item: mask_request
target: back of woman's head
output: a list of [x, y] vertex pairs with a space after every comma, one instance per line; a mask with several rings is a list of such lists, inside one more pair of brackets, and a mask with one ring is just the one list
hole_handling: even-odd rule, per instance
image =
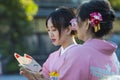
[[53, 25], [57, 30], [58, 28], [59, 34], [61, 34], [61, 30], [64, 29], [68, 28], [70, 24], [71, 18], [72, 20], [75, 16], [73, 11], [72, 10], [72, 9], [65, 7], [60, 7], [58, 8], [49, 15], [46, 21], [46, 26], [47, 28], [47, 23], [50, 18], [51, 20]]
[[113, 27], [113, 22], [115, 18], [115, 15], [113, 9], [111, 7], [110, 3], [106, 0], [93, 0], [82, 4], [78, 10], [78, 17], [80, 17], [82, 21], [85, 21], [86, 19], [90, 19], [91, 15], [90, 17], [90, 14], [95, 13], [100, 13], [101, 17], [102, 15], [102, 20], [100, 22], [100, 30], [96, 31], [95, 31], [93, 27], [95, 27], [91, 25], [91, 22], [90, 24], [90, 28], [95, 37], [101, 37], [109, 33]]

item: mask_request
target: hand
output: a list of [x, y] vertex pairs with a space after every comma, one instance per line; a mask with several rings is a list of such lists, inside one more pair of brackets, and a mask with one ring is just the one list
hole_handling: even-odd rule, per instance
[[35, 80], [35, 79], [32, 73], [28, 72], [27, 70], [22, 67], [20, 69], [20, 74], [26, 77], [27, 78], [29, 79], [27, 80]]
[[21, 67], [20, 70], [20, 74], [25, 76], [26, 77], [30, 80], [50, 80], [46, 78], [45, 78], [42, 73], [43, 72], [37, 73], [38, 72], [34, 73], [31, 73], [30, 71], [23, 67]]

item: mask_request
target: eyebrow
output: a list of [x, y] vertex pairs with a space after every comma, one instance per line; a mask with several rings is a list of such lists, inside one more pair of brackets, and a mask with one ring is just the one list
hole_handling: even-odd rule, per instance
[[51, 26], [51, 28], [56, 28], [53, 26]]
[[[57, 29], [53, 26], [49, 26], [53, 29]], [[47, 28], [48, 30], [48, 27]]]

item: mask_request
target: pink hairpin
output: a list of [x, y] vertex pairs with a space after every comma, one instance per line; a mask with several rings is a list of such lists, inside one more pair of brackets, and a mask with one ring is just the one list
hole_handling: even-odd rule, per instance
[[99, 31], [100, 29], [100, 21], [104, 20], [102, 19], [102, 15], [98, 12], [94, 12], [90, 14], [90, 20], [92, 27], [94, 27], [95, 32]]
[[72, 30], [76, 30], [77, 23], [77, 19], [76, 18], [72, 18], [74, 19], [71, 19], [70, 24], [71, 22]]

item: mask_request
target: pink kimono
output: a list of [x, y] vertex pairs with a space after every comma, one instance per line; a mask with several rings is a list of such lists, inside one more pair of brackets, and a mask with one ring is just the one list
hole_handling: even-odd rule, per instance
[[116, 48], [116, 45], [115, 45], [103, 40], [94, 39], [90, 39], [81, 46], [79, 45], [75, 45], [71, 47], [62, 55], [60, 55], [60, 53], [61, 49], [51, 54], [45, 63], [44, 62], [43, 68], [43, 72], [44, 76], [50, 79], [51, 80], [98, 80], [103, 77], [108, 75], [112, 75], [119, 74], [119, 63], [117, 59], [116, 54], [114, 52]]

